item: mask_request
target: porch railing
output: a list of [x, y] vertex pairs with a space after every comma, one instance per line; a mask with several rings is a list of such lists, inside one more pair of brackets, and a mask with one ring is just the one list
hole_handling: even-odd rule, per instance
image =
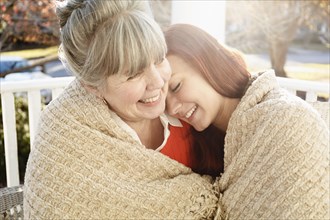
[[291, 93], [297, 96], [297, 92], [305, 92], [305, 100], [311, 102], [316, 101], [320, 96], [329, 98], [329, 89], [330, 83], [323, 82], [319, 82], [303, 80], [293, 79], [289, 78], [277, 77], [280, 86], [286, 89]]
[[18, 153], [17, 146], [16, 118], [15, 113], [16, 113], [15, 106], [15, 94], [20, 93], [26, 93], [28, 101], [30, 145], [31, 149], [41, 111], [41, 90], [46, 89], [51, 91], [52, 99], [56, 98], [61, 92], [75, 77], [62, 77], [60, 78], [56, 78], [32, 80], [9, 82], [2, 81], [0, 89], [1, 97], [2, 114], [4, 137], [4, 146], [6, 170], [7, 186], [14, 186], [19, 185]]
[[[7, 186], [15, 186], [20, 184], [19, 176], [18, 161], [17, 136], [16, 130], [15, 107], [14, 100], [15, 98], [15, 94], [23, 92], [27, 94], [28, 102], [30, 141], [31, 149], [41, 111], [41, 91], [45, 89], [51, 90], [52, 99], [56, 98], [61, 92], [75, 77], [63, 77], [61, 78], [55, 78], [35, 80], [8, 82], [2, 81], [0, 88], [4, 136], [4, 140], [6, 168]], [[319, 95], [325, 95], [329, 97], [329, 83], [315, 82], [278, 77], [278, 80], [281, 86], [294, 94], [298, 91], [306, 92], [306, 101], [316, 101]]]

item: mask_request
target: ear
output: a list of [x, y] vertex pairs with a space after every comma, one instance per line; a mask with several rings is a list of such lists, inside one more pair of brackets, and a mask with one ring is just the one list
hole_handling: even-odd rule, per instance
[[100, 92], [96, 87], [89, 85], [88, 85], [84, 83], [82, 83], [83, 87], [89, 92], [99, 97], [101, 97], [101, 93]]

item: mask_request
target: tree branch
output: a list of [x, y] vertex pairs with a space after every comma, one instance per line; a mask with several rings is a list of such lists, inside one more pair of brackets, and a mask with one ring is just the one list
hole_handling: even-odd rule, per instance
[[36, 60], [31, 64], [30, 65], [6, 71], [0, 73], [0, 77], [4, 77], [9, 74], [17, 72], [20, 72], [31, 69], [37, 66], [41, 66], [51, 61], [57, 60], [58, 59], [58, 55], [57, 54], [55, 55], [50, 55], [46, 57]]

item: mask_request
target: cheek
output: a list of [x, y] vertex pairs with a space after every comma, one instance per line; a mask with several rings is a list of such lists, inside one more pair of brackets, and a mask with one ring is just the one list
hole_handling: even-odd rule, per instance
[[189, 102], [190, 99], [191, 101], [190, 94], [187, 94], [184, 90], [180, 91], [182, 90], [179, 91], [175, 93], [170, 94], [172, 95], [168, 95], [166, 99], [167, 103], [171, 103], [171, 104], [173, 103], [175, 104], [179, 103], [183, 104], [184, 103]]
[[107, 101], [110, 103], [115, 103], [113, 102], [121, 103], [125, 105], [131, 104], [135, 103], [139, 101], [143, 95], [144, 90], [138, 85], [131, 85], [129, 84], [115, 90], [109, 91], [108, 92]]
[[194, 103], [195, 105], [196, 101], [196, 96], [192, 93], [190, 92], [189, 94], [186, 90], [185, 92], [183, 91], [182, 93], [178, 94], [178, 100], [179, 100], [183, 103]]
[[139, 101], [142, 98], [145, 91], [144, 87], [138, 84], [134, 84], [127, 86], [125, 89], [121, 90], [121, 98], [122, 98], [126, 100], [131, 103], [135, 103]]
[[125, 95], [125, 99], [130, 103], [134, 103], [138, 102], [141, 98], [143, 93], [136, 91], [138, 92], [129, 91], [131, 92], [127, 92]]

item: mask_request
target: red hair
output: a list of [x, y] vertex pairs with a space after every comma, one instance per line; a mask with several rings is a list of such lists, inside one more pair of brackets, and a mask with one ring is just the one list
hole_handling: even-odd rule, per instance
[[[167, 55], [174, 55], [178, 56], [202, 74], [203, 76], [217, 92], [223, 96], [231, 98], [241, 98], [244, 94], [247, 85], [251, 76], [247, 69], [246, 63], [238, 50], [232, 49], [221, 44], [213, 37], [209, 34], [201, 29], [188, 24], [175, 24], [170, 27], [164, 32], [166, 41], [168, 47], [168, 51]], [[194, 138], [194, 145], [192, 149], [192, 158], [194, 166], [191, 168], [196, 172], [202, 174], [208, 174], [214, 176], [219, 176], [220, 172], [223, 172], [224, 144], [225, 134], [211, 124], [208, 128], [201, 132], [196, 131], [192, 127], [192, 131]]]
[[175, 24], [164, 32], [168, 49], [167, 55], [176, 55], [180, 57], [201, 73], [218, 93], [224, 96], [232, 98], [241, 98], [245, 91], [245, 87], [248, 83], [250, 78], [250, 74], [247, 70], [246, 65], [239, 51], [225, 46], [219, 43], [216, 39], [206, 32], [194, 26], [186, 24]]

